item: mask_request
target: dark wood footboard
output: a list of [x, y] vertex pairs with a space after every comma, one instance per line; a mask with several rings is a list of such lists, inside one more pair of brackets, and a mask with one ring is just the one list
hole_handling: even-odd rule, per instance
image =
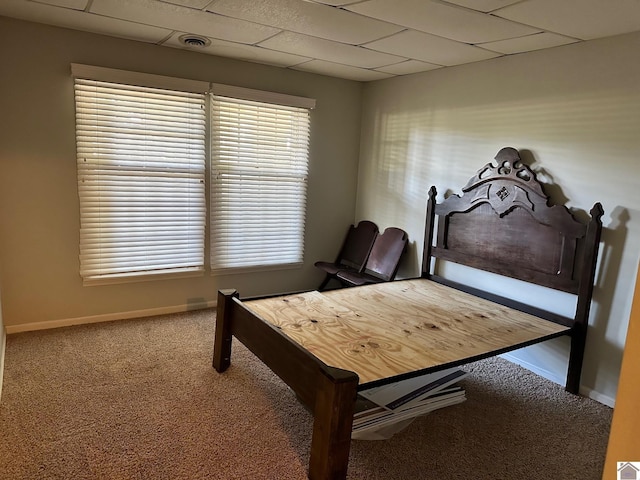
[[354, 407], [359, 376], [352, 372], [327, 366], [274, 327], [257, 316], [242, 305], [235, 290], [219, 291], [218, 298], [213, 360], [213, 367], [219, 372], [224, 372], [230, 364], [233, 335], [237, 338], [294, 391], [302, 403], [313, 412], [314, 420], [310, 455], [309, 478], [313, 480], [337, 480], [346, 478], [350, 446]]

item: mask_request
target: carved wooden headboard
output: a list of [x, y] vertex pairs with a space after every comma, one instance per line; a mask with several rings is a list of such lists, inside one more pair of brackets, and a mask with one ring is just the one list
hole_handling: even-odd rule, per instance
[[[597, 202], [591, 211], [592, 219], [586, 224], [579, 222], [565, 206], [551, 205], [533, 171], [521, 161], [518, 150], [506, 146], [496, 154], [497, 166], [488, 163], [476, 173], [462, 189], [463, 195], [452, 195], [439, 204], [435, 203], [436, 190], [433, 186], [429, 193], [423, 266], [423, 276], [429, 276], [430, 258], [439, 258], [571, 293], [578, 294], [583, 275], [595, 266], [597, 248], [600, 238], [602, 207]], [[437, 221], [437, 240], [433, 242], [434, 228]]]

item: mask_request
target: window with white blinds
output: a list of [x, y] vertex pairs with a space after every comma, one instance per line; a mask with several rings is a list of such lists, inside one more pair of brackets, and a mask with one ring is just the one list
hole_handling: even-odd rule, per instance
[[76, 78], [75, 83], [77, 155], [81, 221], [80, 242], [80, 272], [86, 284], [116, 278], [153, 274], [199, 271], [204, 269], [204, 240], [206, 215], [205, 192], [205, 172], [206, 94], [140, 86]]
[[238, 268], [268, 267], [300, 264], [303, 259], [308, 164], [308, 153], [310, 118], [308, 108], [275, 104], [217, 95], [211, 95], [211, 180], [210, 184], [211, 270]]

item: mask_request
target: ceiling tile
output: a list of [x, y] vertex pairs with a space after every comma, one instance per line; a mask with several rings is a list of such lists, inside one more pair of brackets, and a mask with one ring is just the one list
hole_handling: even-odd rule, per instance
[[94, 0], [90, 8], [90, 12], [108, 17], [124, 19], [186, 32], [242, 43], [254, 44], [277, 33], [281, 30], [270, 27], [200, 11], [189, 8], [151, 0]]
[[166, 29], [94, 15], [80, 11], [31, 2], [26, 2], [22, 0], [1, 0], [0, 5], [0, 14], [35, 22], [112, 36], [146, 42], [156, 43], [167, 37], [172, 31]]
[[496, 57], [500, 54], [462, 43], [457, 42], [433, 35], [412, 30], [408, 30], [368, 44], [365, 47], [392, 54], [403, 55], [407, 57], [439, 65], [449, 66], [478, 61]]
[[480, 45], [482, 48], [506, 54], [512, 54], [543, 49], [577, 42], [580, 40], [552, 33], [544, 32], [528, 36], [494, 42], [485, 43]]
[[292, 69], [313, 73], [338, 77], [358, 81], [369, 81], [378, 80], [391, 77], [392, 75], [381, 72], [353, 67], [320, 60], [314, 60], [292, 67]]
[[632, 32], [640, 30], [640, 0], [528, 0], [523, 2], [497, 10], [494, 14], [501, 17], [535, 26], [560, 34], [586, 40]]
[[342, 6], [355, 3], [358, 3], [363, 0], [312, 0], [313, 2], [318, 3], [334, 6]]
[[355, 45], [357, 45], [402, 31], [402, 27], [358, 15], [348, 11], [308, 1], [292, 0], [217, 0], [206, 9], [212, 12], [231, 17], [241, 18], [245, 20], [317, 37]]
[[38, 2], [50, 5], [78, 10], [84, 10], [88, 4], [88, 0], [38, 0]]
[[346, 6], [347, 9], [365, 15], [385, 20], [417, 30], [462, 42], [473, 44], [499, 40], [537, 33], [537, 29], [464, 8], [428, 0], [370, 0], [362, 3]]
[[522, 0], [446, 0], [446, 3], [450, 3], [454, 4], [478, 11], [483, 12], [490, 12], [497, 9], [516, 3], [520, 2]]
[[192, 8], [199, 9], [203, 9], [214, 0], [159, 0], [163, 2], [174, 4]]
[[417, 73], [442, 68], [442, 66], [414, 60], [408, 60], [400, 63], [378, 68], [377, 67], [376, 71], [398, 75], [403, 75]]
[[[385, 76], [403, 75], [440, 67], [474, 62], [506, 55], [544, 49], [579, 41], [604, 37], [640, 30], [640, 0], [0, 0], [0, 15], [135, 40], [282, 67], [306, 69], [317, 73], [367, 81]], [[177, 39], [184, 32], [210, 38], [210, 46], [196, 50], [182, 45]]]
[[293, 54], [310, 57], [336, 63], [363, 68], [375, 68], [403, 61], [404, 57], [378, 52], [360, 47], [347, 45], [340, 43], [290, 32], [283, 32], [261, 43], [260, 46]]
[[275, 51], [260, 47], [214, 39], [210, 39], [212, 44], [202, 47], [187, 47], [179, 41], [179, 37], [185, 32], [176, 32], [162, 44], [165, 45], [197, 52], [233, 58], [264, 64], [286, 67], [302, 63], [311, 60], [311, 58]]

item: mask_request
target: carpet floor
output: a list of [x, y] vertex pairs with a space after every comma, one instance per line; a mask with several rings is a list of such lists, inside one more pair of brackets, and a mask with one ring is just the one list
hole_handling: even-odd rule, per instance
[[[234, 343], [230, 370], [220, 375], [211, 366], [215, 311], [203, 310], [180, 314], [15, 334], [7, 337], [3, 393], [0, 405], [0, 479], [151, 479], [155, 480], [204, 479], [301, 480], [306, 478], [313, 417], [299, 404], [291, 390], [238, 341]], [[563, 388], [501, 358], [472, 363], [464, 368], [471, 373], [462, 383], [468, 400], [421, 417], [387, 441], [352, 441], [348, 479], [355, 480], [433, 479], [517, 480], [527, 478], [542, 480], [600, 480], [613, 410], [591, 399], [566, 393]]]

